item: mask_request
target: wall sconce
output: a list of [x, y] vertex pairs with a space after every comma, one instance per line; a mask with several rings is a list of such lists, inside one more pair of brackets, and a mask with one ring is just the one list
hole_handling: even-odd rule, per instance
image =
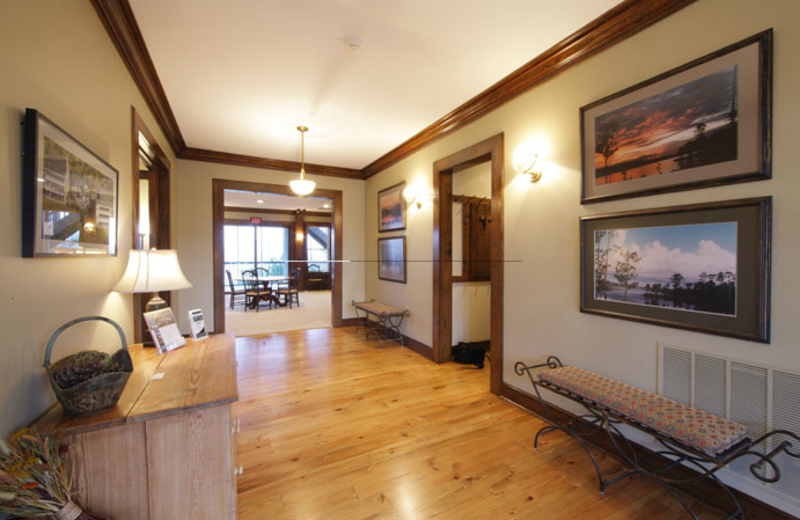
[[518, 174], [523, 175], [527, 178], [529, 182], [534, 183], [538, 182], [542, 176], [542, 164], [539, 160], [539, 155], [525, 150], [519, 150], [512, 156], [512, 165], [514, 169]]
[[423, 193], [421, 189], [413, 185], [410, 185], [405, 188], [403, 195], [406, 201], [410, 205], [416, 205], [417, 209], [421, 209], [423, 205], [430, 197]]

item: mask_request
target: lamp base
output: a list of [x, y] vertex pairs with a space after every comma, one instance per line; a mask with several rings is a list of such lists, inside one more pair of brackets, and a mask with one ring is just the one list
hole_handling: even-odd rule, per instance
[[[160, 297], [158, 293], [153, 293], [153, 297], [148, 301], [145, 307], [145, 312], [149, 312], [169, 307], [168, 304], [164, 299]], [[155, 348], [155, 345], [150, 334], [150, 330], [148, 328], [148, 336], [143, 342], [143, 347], [148, 348]]]

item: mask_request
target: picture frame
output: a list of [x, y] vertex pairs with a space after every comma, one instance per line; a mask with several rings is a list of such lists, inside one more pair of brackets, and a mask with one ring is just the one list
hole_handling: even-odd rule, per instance
[[378, 239], [378, 277], [383, 280], [400, 283], [407, 284], [406, 253], [406, 236], [399, 237], [387, 237]]
[[22, 223], [22, 257], [82, 256], [117, 256], [118, 203], [118, 187], [119, 175], [117, 170], [37, 110], [28, 108], [25, 113], [24, 136]]
[[770, 29], [580, 108], [582, 163], [582, 204], [735, 183], [771, 179], [772, 33]]
[[771, 197], [754, 198], [580, 217], [581, 255], [580, 312], [769, 343], [770, 299]]
[[406, 229], [406, 202], [403, 195], [405, 187], [405, 181], [379, 191], [378, 194], [378, 232], [398, 231]]

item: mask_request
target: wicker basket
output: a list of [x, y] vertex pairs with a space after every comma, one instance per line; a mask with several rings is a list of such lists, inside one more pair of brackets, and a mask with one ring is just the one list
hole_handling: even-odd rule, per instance
[[[63, 325], [55, 332], [48, 342], [45, 354], [44, 365], [56, 396], [67, 414], [77, 416], [86, 416], [102, 412], [115, 406], [133, 370], [132, 360], [128, 352], [124, 333], [118, 324], [107, 318], [99, 316], [89, 316], [74, 320]], [[112, 325], [119, 332], [122, 348], [112, 355], [94, 350], [82, 351], [71, 355], [50, 366], [50, 357], [52, 348], [57, 338], [64, 330], [78, 323], [95, 320], [103, 321]], [[117, 363], [124, 367], [122, 371], [101, 373], [72, 387], [66, 388], [60, 387], [56, 379], [56, 374], [67, 366], [88, 361], [100, 361], [104, 367]]]

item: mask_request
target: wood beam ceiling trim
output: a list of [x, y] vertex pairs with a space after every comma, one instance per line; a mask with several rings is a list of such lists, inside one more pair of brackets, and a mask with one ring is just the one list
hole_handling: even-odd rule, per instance
[[[283, 171], [299, 172], [302, 164], [292, 161], [288, 161], [216, 151], [186, 147], [180, 155], [181, 159], [260, 168]], [[363, 180], [363, 176], [361, 170], [339, 167], [306, 163], [305, 167], [306, 173], [320, 175]]]
[[479, 94], [365, 167], [362, 171], [365, 179], [377, 174], [434, 141], [472, 122], [512, 100], [521, 94], [565, 71], [584, 60], [631, 36], [697, 0], [626, 0], [594, 20]]
[[185, 145], [184, 140], [146, 47], [128, 0], [91, 0], [94, 7], [128, 69], [159, 125], [162, 129], [174, 153], [178, 156]]

